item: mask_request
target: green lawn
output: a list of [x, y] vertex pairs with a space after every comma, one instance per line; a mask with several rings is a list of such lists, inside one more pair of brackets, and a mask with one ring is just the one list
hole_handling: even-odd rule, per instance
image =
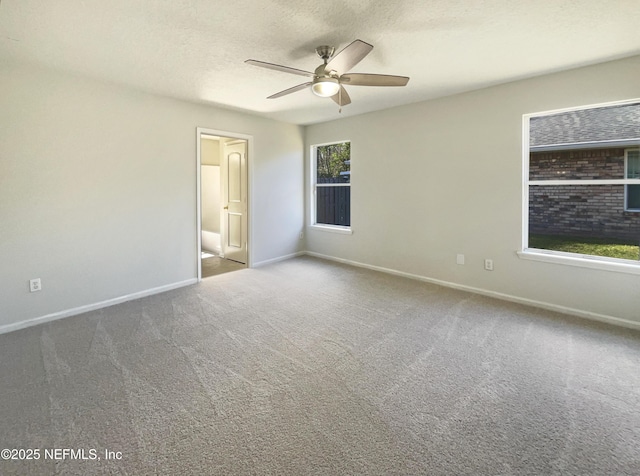
[[543, 235], [530, 235], [529, 240], [529, 247], [533, 248], [569, 252], [590, 255], [635, 260], [639, 260], [640, 249], [638, 245], [634, 245], [624, 244], [605, 239], [576, 237], [563, 237]]

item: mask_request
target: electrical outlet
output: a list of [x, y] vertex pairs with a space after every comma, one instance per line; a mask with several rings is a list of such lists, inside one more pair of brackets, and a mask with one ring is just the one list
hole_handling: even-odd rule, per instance
[[41, 290], [42, 289], [41, 285], [41, 281], [40, 277], [35, 279], [31, 279], [29, 282], [30, 288], [30, 292], [37, 292]]
[[302, 240], [304, 236], [303, 232], [301, 231], [299, 234], [299, 239]]
[[484, 266], [485, 270], [492, 271], [494, 270], [493, 261], [492, 259], [485, 259], [484, 262]]
[[463, 254], [457, 254], [456, 259], [456, 263], [459, 265], [464, 265], [465, 263], [465, 255]]

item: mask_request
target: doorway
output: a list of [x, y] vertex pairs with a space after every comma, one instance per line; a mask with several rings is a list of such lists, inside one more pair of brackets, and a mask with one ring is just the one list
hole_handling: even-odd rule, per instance
[[199, 281], [204, 278], [242, 269], [248, 267], [250, 255], [249, 250], [248, 215], [249, 211], [248, 202], [248, 178], [249, 152], [251, 137], [227, 132], [197, 128], [197, 277]]

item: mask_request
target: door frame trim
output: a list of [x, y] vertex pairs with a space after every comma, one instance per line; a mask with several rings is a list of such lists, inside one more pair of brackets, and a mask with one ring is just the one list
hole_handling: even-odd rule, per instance
[[202, 210], [201, 183], [201, 136], [217, 136], [235, 139], [244, 140], [247, 142], [247, 152], [246, 156], [247, 170], [247, 268], [251, 268], [253, 252], [252, 216], [251, 211], [253, 207], [251, 202], [252, 194], [253, 142], [253, 136], [245, 134], [201, 127], [197, 127], [196, 130], [196, 278], [199, 283], [202, 279], [201, 255], [202, 237], [202, 219], [201, 214]]

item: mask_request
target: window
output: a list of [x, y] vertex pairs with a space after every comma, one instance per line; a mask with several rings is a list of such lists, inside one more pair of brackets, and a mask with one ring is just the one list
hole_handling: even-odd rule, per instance
[[[627, 150], [626, 155], [626, 179], [640, 179], [640, 150], [636, 149], [634, 150]], [[626, 204], [625, 208], [629, 211], [636, 211], [640, 212], [640, 185], [628, 184], [625, 187]]]
[[525, 115], [525, 138], [528, 142], [528, 151], [525, 155], [525, 173], [524, 194], [525, 200], [524, 251], [543, 252], [565, 257], [611, 261], [626, 260], [638, 261], [640, 257], [640, 146], [640, 102], [636, 101], [543, 114]]
[[330, 144], [313, 146], [312, 151], [313, 189], [313, 210], [314, 218], [313, 223], [317, 225], [326, 225], [338, 227], [350, 227], [350, 194], [351, 190], [350, 141]]

